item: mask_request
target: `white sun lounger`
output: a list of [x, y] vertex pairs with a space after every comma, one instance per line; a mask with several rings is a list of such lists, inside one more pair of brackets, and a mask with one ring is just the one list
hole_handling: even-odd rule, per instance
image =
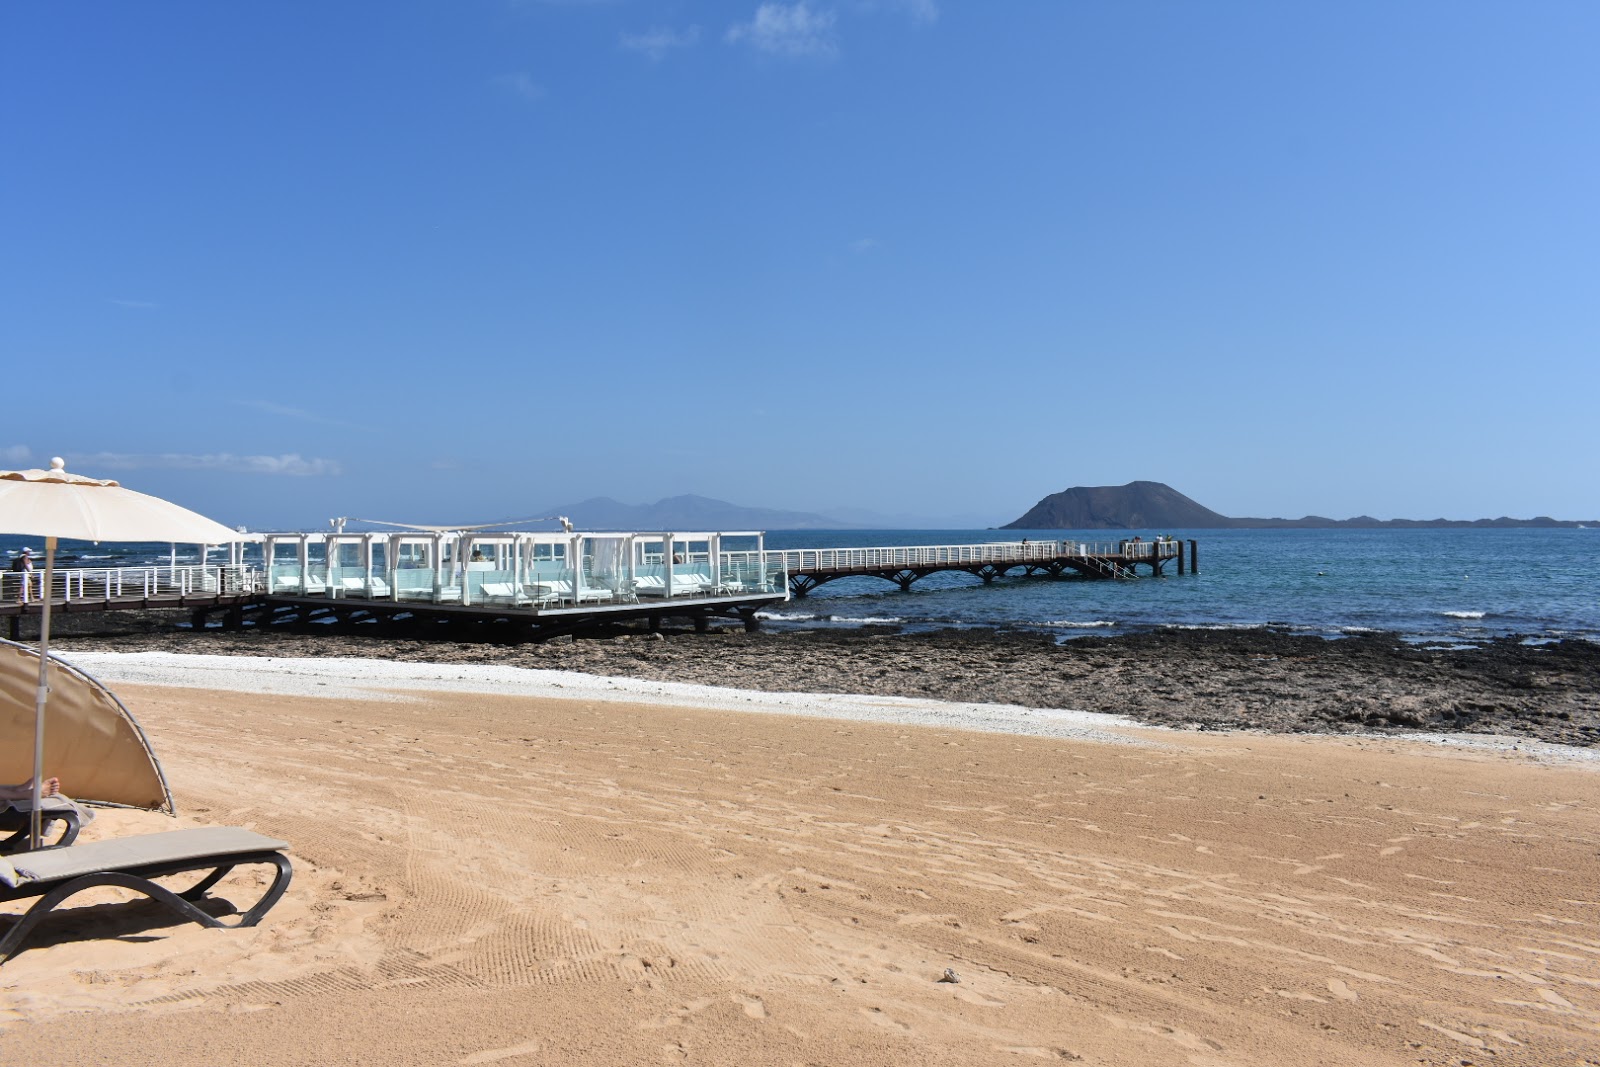
[[[67, 899], [87, 889], [106, 885], [139, 892], [188, 920], [207, 927], [248, 927], [256, 925], [286, 892], [293, 870], [283, 851], [288, 843], [244, 829], [231, 827], [204, 827], [106, 840], [63, 848], [52, 848], [0, 858], [0, 902], [40, 897], [0, 938], [0, 964], [9, 959], [38, 924]], [[276, 876], [260, 900], [233, 923], [224, 923], [196, 906], [213, 886], [237, 865], [264, 864], [276, 867]], [[200, 882], [178, 893], [154, 881], [156, 877], [206, 871]]]

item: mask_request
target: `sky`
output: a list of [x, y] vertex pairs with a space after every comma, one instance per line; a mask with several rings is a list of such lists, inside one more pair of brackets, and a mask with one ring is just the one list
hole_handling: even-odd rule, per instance
[[318, 526], [334, 515], [417, 522], [486, 522], [604, 495], [635, 504], [690, 492], [750, 506], [1012, 521], [1045, 495], [1073, 486], [1160, 480], [1225, 515], [1414, 517], [1600, 517], [1594, 410], [1600, 378], [1599, 5], [1585, 2], [1094, 3], [1065, 0], [464, 0], [99, 3], [0, 6], [0, 467], [48, 466], [49, 457], [252, 529]]

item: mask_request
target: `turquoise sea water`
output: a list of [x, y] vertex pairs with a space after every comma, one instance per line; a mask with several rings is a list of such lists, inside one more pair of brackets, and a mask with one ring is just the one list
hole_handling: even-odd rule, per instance
[[1231, 627], [1281, 626], [1329, 636], [1366, 630], [1394, 631], [1424, 641], [1459, 642], [1513, 633], [1538, 638], [1580, 637], [1600, 641], [1600, 529], [1546, 529], [1311, 530], [1009, 531], [844, 531], [771, 532], [767, 543], [776, 549], [834, 545], [961, 544], [998, 540], [1106, 539], [1161, 533], [1198, 540], [1200, 573], [1179, 578], [1172, 563], [1164, 578], [1121, 581], [1008, 577], [987, 585], [966, 573], [931, 575], [903, 593], [894, 584], [874, 579], [841, 579], [772, 611], [773, 621], [854, 625], [890, 621], [909, 627], [1024, 626], [1062, 635], [1124, 632], [1164, 625]]
[[[954, 626], [1028, 627], [1063, 636], [1124, 632], [1164, 625], [1216, 627], [1281, 626], [1329, 636], [1366, 630], [1394, 631], [1420, 641], [1461, 642], [1512, 633], [1537, 638], [1579, 637], [1600, 642], [1600, 529], [1441, 529], [1431, 530], [970, 531], [774, 531], [767, 536], [771, 548], [960, 544], [1021, 540], [1114, 540], [1126, 535], [1167, 533], [1199, 541], [1200, 573], [1179, 578], [1172, 564], [1166, 577], [1125, 581], [1008, 577], [987, 585], [966, 573], [932, 574], [904, 593], [889, 581], [850, 578], [826, 584], [804, 599], [776, 606], [768, 614], [773, 625], [857, 626], [881, 621], [915, 629]], [[119, 544], [88, 545], [68, 542], [59, 550], [83, 566], [112, 566], [170, 559], [167, 545]], [[42, 553], [38, 538], [0, 537], [0, 566], [25, 543]], [[180, 545], [180, 562], [194, 562], [194, 548]]]

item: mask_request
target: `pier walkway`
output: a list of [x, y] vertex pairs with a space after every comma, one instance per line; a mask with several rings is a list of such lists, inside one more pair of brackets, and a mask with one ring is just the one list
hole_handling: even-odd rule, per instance
[[767, 556], [779, 558], [786, 570], [791, 594], [800, 598], [826, 582], [847, 577], [872, 577], [892, 581], [907, 591], [916, 580], [941, 571], [965, 571], [988, 583], [1020, 567], [1025, 575], [1061, 576], [1070, 572], [1084, 577], [1125, 579], [1136, 577], [1142, 565], [1153, 575], [1161, 575], [1166, 564], [1176, 561], [1177, 573], [1198, 572], [1198, 547], [1195, 540], [1188, 541], [1189, 555], [1186, 566], [1183, 541], [1130, 539], [1102, 542], [1058, 541], [1025, 541], [963, 545], [862, 548], [825, 548], [769, 551]]

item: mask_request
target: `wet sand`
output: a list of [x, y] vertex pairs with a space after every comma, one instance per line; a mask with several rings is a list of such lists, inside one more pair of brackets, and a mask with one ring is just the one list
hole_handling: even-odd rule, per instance
[[[78, 1064], [847, 1064], [1600, 1064], [1600, 775], [1582, 750], [1451, 745], [1397, 737], [1283, 736], [1143, 729], [1109, 722], [1091, 738], [1028, 737], [826, 717], [830, 698], [815, 696], [810, 717], [527, 695], [386, 691], [381, 673], [331, 699], [263, 692], [269, 681], [240, 658], [226, 691], [115, 684], [162, 753], [185, 824], [241, 824], [291, 840], [297, 875], [284, 901], [253, 931], [178, 928], [144, 905], [109, 905], [64, 920], [0, 971], [0, 1060]], [[85, 834], [103, 837], [172, 825], [162, 816], [108, 811]], [[250, 892], [224, 882], [223, 895], [247, 905]]]

